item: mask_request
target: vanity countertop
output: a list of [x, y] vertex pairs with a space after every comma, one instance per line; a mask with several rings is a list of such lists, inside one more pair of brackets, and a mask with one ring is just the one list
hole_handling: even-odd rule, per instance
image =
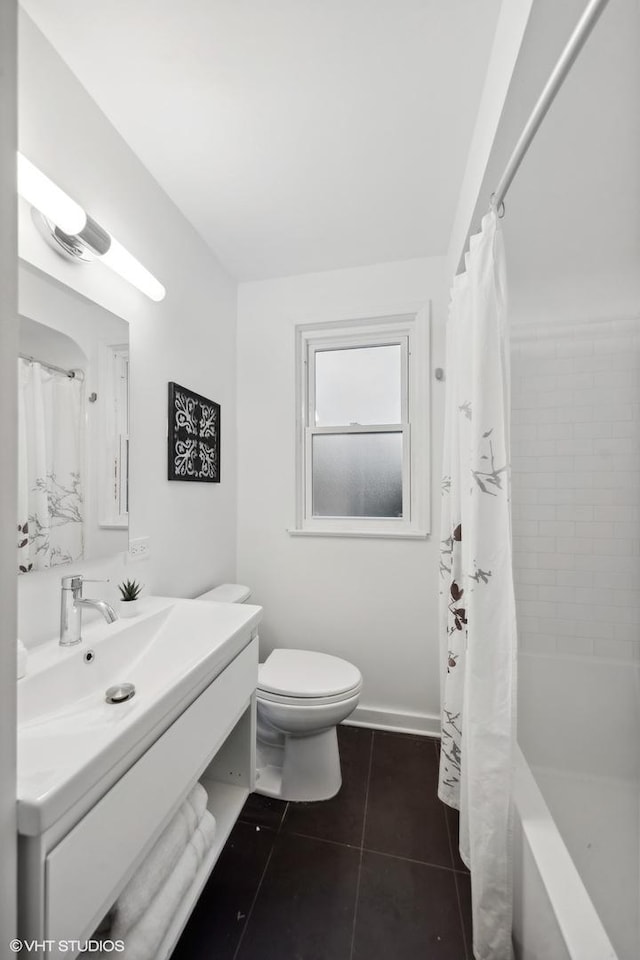
[[[256, 633], [263, 608], [246, 604], [228, 604], [160, 597], [145, 597], [140, 615], [132, 619], [121, 619], [110, 625], [98, 620], [83, 627], [83, 642], [73, 647], [61, 647], [55, 638], [30, 651], [26, 677], [18, 682], [18, 826], [20, 834], [36, 835], [47, 829], [73, 807], [89, 809], [97, 794], [104, 793], [119, 777], [239, 653]], [[104, 699], [107, 687], [126, 682], [135, 684], [135, 697], [123, 703], [110, 704]]]

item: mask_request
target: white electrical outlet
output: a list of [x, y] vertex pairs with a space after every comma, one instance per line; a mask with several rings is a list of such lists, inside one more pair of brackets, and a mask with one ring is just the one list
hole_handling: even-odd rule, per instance
[[142, 537], [130, 540], [128, 555], [130, 561], [136, 561], [145, 560], [150, 557], [150, 537]]

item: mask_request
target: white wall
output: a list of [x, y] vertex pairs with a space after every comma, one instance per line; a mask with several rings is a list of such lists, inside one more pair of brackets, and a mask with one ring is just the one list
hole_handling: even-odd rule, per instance
[[[488, 211], [491, 196], [530, 114], [548, 78], [586, 5], [586, 0], [503, 0], [477, 118], [449, 243], [448, 264], [450, 272], [458, 271], [469, 233], [479, 229], [482, 216]], [[531, 204], [547, 217], [551, 209], [555, 215], [555, 205], [550, 202], [550, 191], [555, 186], [553, 160], [548, 169], [548, 181], [543, 192], [532, 191]], [[528, 168], [531, 154], [530, 150], [508, 194], [506, 225], [521, 219], [514, 193]], [[557, 104], [566, 98], [563, 90], [533, 143], [545, 139], [550, 119], [557, 115]], [[585, 109], [578, 104], [577, 116], [563, 116], [562, 121], [569, 129], [584, 118]], [[583, 72], [582, 55], [572, 70], [572, 77]], [[579, 168], [590, 164], [591, 156], [581, 152]], [[636, 0], [618, 0], [609, 7], [627, 6]], [[565, 156], [556, 151], [553, 157], [564, 164]], [[599, 151], [594, 151], [595, 162], [599, 161]], [[595, 70], [594, 81], [601, 81]], [[581, 172], [574, 165], [573, 174]], [[546, 242], [553, 244], [553, 235]]]
[[[0, 444], [3, 454], [0, 458], [0, 527], [4, 532], [15, 530], [16, 503], [17, 367], [15, 360], [17, 349], [16, 203], [15, 196], [16, 100], [16, 3], [12, 0], [0, 3], [0, 164], [0, 411]], [[11, 536], [3, 536], [0, 548], [0, 708], [0, 891], [0, 943], [4, 946], [15, 934], [16, 912], [16, 860], [15, 779], [16, 748], [15, 743], [16, 659], [15, 642], [16, 622], [15, 545]]]
[[[613, 318], [636, 315], [640, 304], [640, 110], [640, 4], [635, 0], [616, 0], [607, 6], [547, 115], [509, 191], [504, 226], [512, 322], [548, 323], [558, 316], [580, 321], [586, 318]], [[543, 63], [548, 41], [573, 9], [572, 23], [585, 6], [584, 0], [568, 0], [562, 4], [541, 0], [545, 21], [536, 2], [532, 19], [533, 37], [528, 45], [531, 61], [537, 50]]]
[[404, 304], [432, 300], [431, 352], [432, 368], [444, 364], [444, 326], [447, 290], [443, 258], [425, 258], [239, 285], [238, 350], [239, 501], [238, 577], [253, 589], [253, 598], [265, 608], [261, 637], [261, 660], [275, 646], [310, 648], [351, 659], [364, 673], [362, 707], [372, 712], [360, 716], [376, 723], [386, 721], [410, 728], [436, 730], [439, 707], [439, 679], [437, 630], [440, 472], [444, 385], [431, 379], [432, 535], [427, 541], [292, 537], [286, 531], [293, 524], [295, 505], [295, 370], [294, 326], [301, 321], [366, 316], [368, 311], [397, 309]]
[[[20, 222], [20, 257], [130, 322], [131, 367], [131, 536], [150, 536], [152, 559], [125, 572], [140, 577], [153, 592], [186, 596], [196, 594], [214, 582], [235, 578], [236, 492], [235, 339], [236, 286], [204, 243], [155, 182], [29, 18], [20, 13], [19, 145], [22, 152], [77, 200], [164, 283], [168, 296], [156, 305], [99, 263], [86, 267], [63, 260], [40, 239], [22, 203]], [[166, 439], [167, 381], [174, 380], [222, 403], [222, 482], [218, 485], [167, 481]], [[60, 572], [20, 579], [20, 629], [26, 641], [40, 638], [56, 626]], [[107, 564], [114, 576], [122, 575], [122, 565]], [[101, 567], [91, 564], [90, 569], [98, 576]]]
[[482, 196], [482, 189], [507, 100], [510, 94], [514, 71], [525, 35], [534, 0], [503, 0], [501, 6], [471, 143], [468, 153], [464, 175], [460, 186], [456, 211], [450, 237], [447, 258], [447, 270], [452, 275], [458, 271], [466, 248], [468, 237], [478, 222], [478, 203], [483, 201], [482, 214], [489, 207], [489, 194]]

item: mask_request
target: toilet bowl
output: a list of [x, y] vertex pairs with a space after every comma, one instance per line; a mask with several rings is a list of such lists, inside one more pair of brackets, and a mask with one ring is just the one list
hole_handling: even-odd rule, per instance
[[349, 662], [333, 656], [304, 650], [276, 649], [259, 668], [257, 695], [257, 723], [258, 729], [256, 790], [266, 795], [292, 801], [327, 800], [339, 791], [341, 784], [340, 761], [335, 727], [350, 715], [358, 704], [362, 683], [360, 672]]
[[[289, 801], [316, 801], [328, 799], [338, 792], [342, 783], [336, 727], [354, 711], [358, 703], [362, 684], [361, 672], [350, 663], [338, 657], [312, 651], [277, 648], [259, 667], [256, 695], [257, 711], [256, 792]], [[249, 598], [251, 590], [240, 585], [225, 584], [197, 598], [221, 602], [243, 602]]]

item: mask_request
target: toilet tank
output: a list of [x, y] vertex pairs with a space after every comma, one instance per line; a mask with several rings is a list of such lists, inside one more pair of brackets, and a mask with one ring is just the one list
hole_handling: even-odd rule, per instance
[[208, 601], [212, 601], [226, 603], [242, 603], [247, 601], [251, 595], [251, 590], [246, 585], [226, 583], [218, 586], [196, 597], [195, 599]]

